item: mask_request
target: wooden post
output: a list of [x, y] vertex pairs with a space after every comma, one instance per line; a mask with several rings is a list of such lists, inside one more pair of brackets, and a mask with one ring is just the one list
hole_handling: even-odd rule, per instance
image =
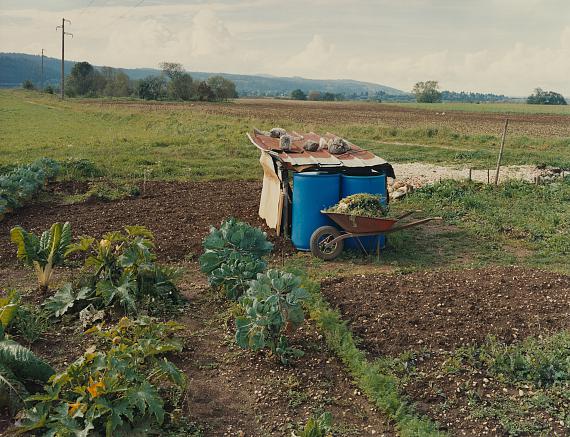
[[487, 183], [490, 184], [490, 169], [487, 169]]
[[469, 181], [472, 181], [472, 170], [473, 169], [469, 168]]
[[495, 185], [498, 185], [499, 175], [501, 162], [503, 154], [506, 135], [507, 131], [508, 123], [508, 117], [505, 121], [501, 144], [498, 157], [496, 170], [495, 181]]

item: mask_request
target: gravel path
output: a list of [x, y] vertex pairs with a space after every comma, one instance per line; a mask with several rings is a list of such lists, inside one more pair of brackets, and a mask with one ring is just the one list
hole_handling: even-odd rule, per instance
[[[465, 168], [441, 166], [424, 163], [409, 163], [397, 164], [392, 164], [398, 180], [403, 181], [415, 187], [421, 186], [438, 181], [442, 179], [468, 179], [469, 175], [469, 169]], [[500, 176], [500, 181], [505, 181], [511, 179], [516, 179], [534, 182], [536, 177], [540, 175], [542, 178], [560, 174], [559, 169], [539, 169], [535, 166], [527, 165], [519, 166], [507, 166], [501, 167]], [[488, 176], [487, 170], [472, 170], [472, 179], [481, 182], [487, 182], [488, 178], [493, 182], [495, 175], [495, 170], [491, 169]]]

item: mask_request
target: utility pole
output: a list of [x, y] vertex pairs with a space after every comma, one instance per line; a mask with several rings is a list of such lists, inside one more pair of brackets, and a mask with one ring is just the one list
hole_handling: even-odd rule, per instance
[[41, 60], [41, 88], [43, 92], [44, 86], [44, 50], [42, 47]]
[[67, 35], [69, 35], [73, 37], [73, 34], [65, 32], [65, 23], [67, 22], [71, 25], [71, 21], [64, 18], [62, 18], [62, 24], [61, 26], [57, 26], [56, 29], [57, 30], [61, 28], [62, 32], [62, 45], [61, 68], [61, 77], [60, 81], [61, 85], [60, 84], [61, 92], [61, 98], [63, 101], [64, 97], [64, 79], [65, 81], [64, 73], [64, 69], [65, 47], [65, 43], [64, 43], [66, 34]]

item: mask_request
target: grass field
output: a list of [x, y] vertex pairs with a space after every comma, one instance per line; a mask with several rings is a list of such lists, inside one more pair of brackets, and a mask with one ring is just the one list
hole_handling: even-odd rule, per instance
[[[325, 103], [254, 100], [215, 104], [202, 103], [184, 104], [143, 103], [128, 101], [59, 101], [56, 97], [21, 91], [0, 91], [0, 165], [28, 162], [42, 155], [64, 160], [68, 156], [93, 160], [109, 177], [126, 179], [147, 177], [153, 179], [250, 179], [259, 177], [258, 153], [244, 135], [254, 127], [269, 128], [276, 125], [300, 131], [335, 132], [393, 162], [431, 162], [473, 167], [488, 168], [495, 162], [504, 116], [491, 113], [467, 113], [459, 111], [443, 118], [432, 111], [403, 109], [397, 106], [362, 103]], [[511, 115], [511, 127], [507, 138], [504, 164], [541, 164], [570, 167], [570, 115]]]

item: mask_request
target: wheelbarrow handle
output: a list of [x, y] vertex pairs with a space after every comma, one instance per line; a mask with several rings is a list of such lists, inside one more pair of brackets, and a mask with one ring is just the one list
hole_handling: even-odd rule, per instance
[[396, 221], [397, 219], [398, 221], [415, 213], [419, 213], [423, 211], [421, 210], [412, 210], [405, 213], [400, 216], [396, 217]]
[[408, 223], [399, 226], [395, 226], [384, 232], [384, 233], [388, 233], [398, 231], [404, 229], [405, 229], [419, 225], [433, 220], [443, 220], [443, 218], [441, 217], [429, 217], [431, 218], [427, 218]]

